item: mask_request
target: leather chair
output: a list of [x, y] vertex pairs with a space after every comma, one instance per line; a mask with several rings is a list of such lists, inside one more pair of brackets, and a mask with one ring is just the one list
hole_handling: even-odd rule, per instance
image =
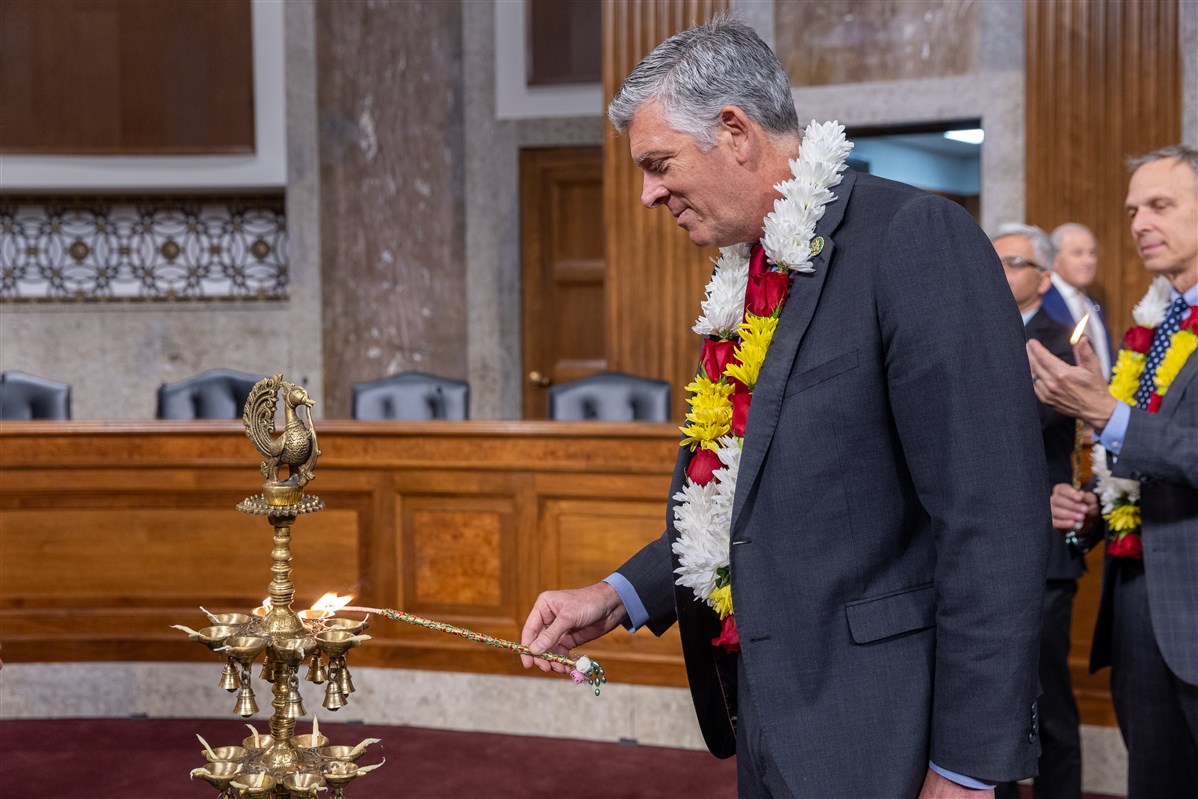
[[49, 419], [54, 420], [71, 420], [70, 401], [70, 385], [15, 371], [0, 373], [0, 419], [9, 420]]
[[611, 371], [598, 373], [575, 381], [550, 386], [548, 390], [548, 414], [550, 419], [564, 421], [592, 420], [613, 421], [668, 421], [670, 417], [670, 386], [668, 382]]
[[247, 373], [225, 369], [213, 369], [175, 383], [163, 383], [158, 387], [156, 418], [161, 419], [183, 420], [200, 419], [241, 419], [249, 391], [262, 377]]
[[351, 387], [352, 417], [359, 420], [465, 420], [469, 418], [469, 384], [465, 381], [412, 371], [395, 374], [378, 380], [354, 383]]

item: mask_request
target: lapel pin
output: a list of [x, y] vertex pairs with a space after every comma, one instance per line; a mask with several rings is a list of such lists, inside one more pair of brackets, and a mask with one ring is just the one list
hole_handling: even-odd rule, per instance
[[824, 239], [821, 235], [812, 239], [810, 245], [810, 256], [813, 257], [817, 256], [822, 252], [824, 245]]

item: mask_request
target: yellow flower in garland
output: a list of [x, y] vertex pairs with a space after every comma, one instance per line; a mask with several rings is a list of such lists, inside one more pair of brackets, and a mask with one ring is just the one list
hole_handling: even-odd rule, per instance
[[1198, 347], [1198, 336], [1188, 330], [1182, 330], [1172, 335], [1168, 350], [1157, 369], [1155, 378], [1157, 394], [1163, 397], [1176, 376], [1188, 359]]
[[713, 590], [710, 596], [713, 608], [719, 615], [721, 621], [733, 614], [733, 604], [730, 584], [726, 584]]
[[718, 447], [718, 438], [729, 434], [733, 410], [730, 398], [734, 388], [730, 383], [714, 382], [703, 376], [699, 376], [684, 389], [692, 394], [690, 401], [690, 412], [686, 415], [687, 423], [681, 429], [684, 437], [679, 445], [693, 448], [696, 446], [715, 451]]
[[1146, 355], [1126, 349], [1121, 349], [1118, 354], [1116, 362], [1112, 370], [1112, 375], [1110, 385], [1110, 392], [1116, 398], [1134, 406], [1134, 395], [1137, 389], [1145, 366]]
[[739, 327], [741, 342], [735, 353], [739, 362], [728, 366], [725, 373], [728, 377], [736, 379], [752, 390], [755, 385], [779, 320], [774, 317], [762, 317], [747, 312], [745, 320]]
[[1103, 515], [1110, 529], [1116, 532], [1138, 532], [1140, 525], [1140, 507], [1135, 504], [1124, 504], [1114, 508], [1108, 513]]

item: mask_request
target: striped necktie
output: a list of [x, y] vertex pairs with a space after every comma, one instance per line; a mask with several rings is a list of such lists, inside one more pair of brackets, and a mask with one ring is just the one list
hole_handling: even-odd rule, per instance
[[1156, 372], [1169, 346], [1172, 335], [1180, 330], [1182, 320], [1188, 308], [1184, 298], [1178, 296], [1171, 304], [1165, 317], [1155, 331], [1138, 388], [1134, 396], [1135, 406], [1141, 408], [1147, 408], [1151, 394], [1155, 389], [1155, 378]]

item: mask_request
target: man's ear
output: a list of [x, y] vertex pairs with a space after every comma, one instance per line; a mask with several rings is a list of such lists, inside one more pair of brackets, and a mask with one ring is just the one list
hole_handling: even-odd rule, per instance
[[719, 119], [719, 137], [725, 139], [737, 161], [742, 164], [748, 161], [754, 154], [754, 148], [757, 142], [757, 136], [760, 132], [760, 128], [751, 121], [740, 107], [733, 105], [727, 105], [720, 110]]

